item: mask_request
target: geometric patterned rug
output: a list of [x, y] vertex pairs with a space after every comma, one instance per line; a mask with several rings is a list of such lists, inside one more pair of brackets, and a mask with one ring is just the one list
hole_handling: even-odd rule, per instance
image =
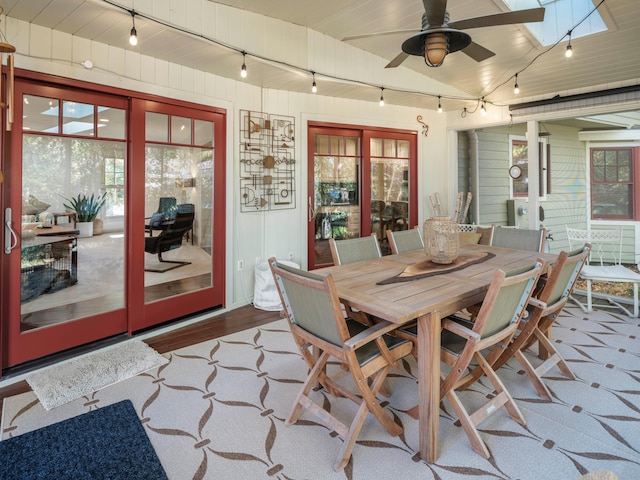
[[[475, 453], [447, 401], [441, 403], [440, 454], [436, 463], [429, 464], [419, 459], [417, 422], [406, 412], [417, 403], [416, 364], [411, 357], [387, 378], [392, 397], [381, 399], [386, 410], [405, 430], [399, 437], [392, 437], [369, 415], [347, 466], [341, 473], [331, 469], [342, 440], [307, 414], [288, 428], [283, 424], [307, 371], [284, 320], [166, 353], [169, 363], [46, 412], [31, 392], [6, 399], [3, 409], [2, 439], [13, 436], [126, 399], [131, 400], [169, 479], [376, 479], [381, 478], [571, 480], [593, 470], [612, 470], [620, 480], [640, 479], [640, 322], [634, 318], [596, 311], [586, 316], [579, 308], [567, 307], [553, 328], [553, 340], [578, 378], [570, 381], [554, 368], [545, 375], [545, 382], [552, 392], [553, 402], [542, 401], [514, 360], [497, 371], [520, 408], [528, 424], [520, 426], [503, 411], [494, 414], [478, 427], [492, 455], [488, 461]], [[350, 420], [355, 412], [354, 403], [333, 397], [320, 390], [315, 392], [335, 415]], [[491, 393], [486, 383], [476, 384], [460, 396], [466, 406]]]

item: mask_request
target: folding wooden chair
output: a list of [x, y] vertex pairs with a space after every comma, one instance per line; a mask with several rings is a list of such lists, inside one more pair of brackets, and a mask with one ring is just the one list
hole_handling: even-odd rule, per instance
[[334, 265], [340, 265], [352, 263], [358, 261], [382, 257], [376, 234], [373, 234], [369, 236], [342, 240], [329, 239], [329, 243]]
[[[343, 315], [332, 276], [324, 277], [280, 264], [272, 257], [269, 262], [293, 337], [310, 370], [307, 378], [295, 401], [292, 412], [286, 421], [287, 425], [296, 423], [305, 408], [315, 415], [318, 419], [342, 438], [344, 442], [334, 465], [336, 471], [342, 470], [348, 461], [367, 414], [371, 412], [391, 435], [398, 436], [403, 430], [382, 408], [376, 396], [390, 369], [400, 359], [410, 354], [413, 342], [387, 335], [398, 326], [382, 320], [370, 328]], [[360, 406], [351, 425], [344, 424], [320, 404], [315, 403], [310, 395], [311, 391], [319, 382], [332, 395], [346, 397]], [[327, 373], [326, 365], [331, 357], [348, 366], [348, 370], [353, 378], [358, 394], [335, 382]]]
[[494, 246], [533, 251], [543, 253], [546, 239], [546, 229], [535, 230], [514, 228], [495, 227], [492, 238], [491, 245]]
[[407, 230], [401, 230], [397, 231], [389, 230], [386, 232], [389, 244], [392, 254], [400, 253], [412, 250], [424, 249], [424, 243], [419, 229], [418, 227]]
[[[538, 262], [534, 265], [508, 273], [498, 270], [495, 274], [474, 323], [455, 316], [446, 317], [442, 321], [441, 348], [441, 360], [450, 367], [448, 374], [441, 374], [440, 399], [447, 398], [457, 415], [475, 451], [485, 458], [490, 458], [489, 450], [477, 431], [476, 426], [504, 406], [511, 417], [523, 426], [526, 422], [516, 404], [495, 372], [493, 366], [516, 331], [519, 323], [541, 271], [542, 262]], [[465, 388], [485, 374], [495, 389], [495, 394], [482, 406], [471, 413], [467, 412], [456, 392]], [[416, 334], [415, 326], [407, 330], [399, 329], [396, 334], [402, 338], [413, 338]], [[469, 371], [469, 364], [475, 359], [473, 369]], [[410, 412], [415, 415], [415, 408]]]
[[[576, 378], [566, 362], [549, 339], [553, 323], [563, 309], [570, 297], [580, 272], [590, 253], [590, 245], [585, 243], [584, 247], [568, 253], [564, 251], [560, 253], [558, 258], [543, 286], [536, 298], [531, 298], [525, 314], [512, 341], [492, 366], [497, 370], [508, 361], [514, 355], [533, 384], [539, 395], [547, 400], [551, 400], [551, 394], [542, 380], [542, 376], [553, 367], [557, 365], [561, 372], [570, 379]], [[539, 353], [544, 361], [534, 368], [523, 352], [536, 343], [539, 345]]]
[[[332, 257], [334, 265], [342, 265], [364, 260], [379, 258], [382, 256], [376, 234], [373, 234], [369, 236], [342, 240], [336, 240], [330, 237], [329, 242]], [[354, 318], [362, 323], [369, 325], [373, 323], [372, 319], [364, 313], [352, 308], [347, 302], [343, 302], [346, 315]]]

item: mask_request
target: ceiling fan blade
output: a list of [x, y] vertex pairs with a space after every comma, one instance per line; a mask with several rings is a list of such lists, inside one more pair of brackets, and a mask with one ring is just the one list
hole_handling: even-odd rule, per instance
[[534, 22], [544, 21], [545, 8], [533, 8], [531, 9], [502, 13], [456, 21], [449, 23], [449, 27], [461, 30], [483, 27]]
[[495, 55], [495, 53], [476, 43], [472, 41], [468, 46], [461, 50], [463, 52], [471, 58], [478, 62], [481, 62]]
[[393, 68], [397, 67], [406, 60], [409, 56], [410, 55], [404, 52], [399, 53], [394, 59], [385, 66], [385, 68]]
[[436, 27], [442, 26], [444, 22], [447, 2], [447, 0], [423, 0], [423, 2], [429, 26]]
[[416, 33], [420, 31], [420, 29], [407, 29], [403, 30], [386, 31], [374, 33], [365, 34], [350, 36], [345, 37], [340, 40], [345, 41], [351, 41], [353, 40], [367, 38], [375, 36], [381, 36], [397, 34], [412, 34]]

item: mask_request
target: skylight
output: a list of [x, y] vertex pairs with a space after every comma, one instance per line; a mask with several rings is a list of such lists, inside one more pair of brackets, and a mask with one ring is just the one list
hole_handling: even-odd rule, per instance
[[544, 22], [530, 23], [525, 25], [544, 47], [556, 42], [567, 34], [572, 29], [571, 38], [574, 39], [608, 30], [598, 11], [594, 12], [573, 31], [574, 26], [588, 15], [595, 7], [593, 0], [502, 0], [510, 10], [519, 10], [543, 6], [546, 10]]

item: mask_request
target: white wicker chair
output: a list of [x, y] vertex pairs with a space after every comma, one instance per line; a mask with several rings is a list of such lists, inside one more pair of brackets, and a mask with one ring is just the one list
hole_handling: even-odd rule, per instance
[[629, 283], [633, 283], [633, 314], [625, 307], [611, 298], [606, 298], [611, 305], [621, 309], [628, 315], [638, 317], [639, 312], [638, 287], [640, 280], [639, 274], [621, 264], [622, 246], [622, 227], [592, 230], [584, 230], [567, 227], [566, 228], [570, 249], [574, 249], [587, 242], [592, 244], [591, 258], [593, 263], [585, 265], [579, 276], [587, 282], [587, 304], [585, 305], [574, 298], [572, 299], [586, 312], [592, 312], [592, 282], [597, 281]]

